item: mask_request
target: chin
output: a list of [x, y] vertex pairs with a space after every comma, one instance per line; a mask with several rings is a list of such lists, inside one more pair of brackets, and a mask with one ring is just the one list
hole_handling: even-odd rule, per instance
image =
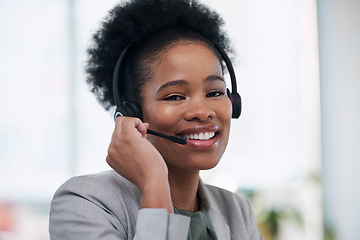
[[193, 168], [195, 170], [208, 170], [213, 168], [217, 166], [220, 160], [221, 159], [215, 159], [211, 160], [208, 158], [204, 159], [200, 158], [196, 159], [193, 162], [189, 161], [189, 168]]

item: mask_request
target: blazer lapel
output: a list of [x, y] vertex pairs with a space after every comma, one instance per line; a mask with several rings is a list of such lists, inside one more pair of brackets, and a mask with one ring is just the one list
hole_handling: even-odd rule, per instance
[[209, 193], [207, 189], [205, 184], [203, 183], [201, 179], [199, 180], [199, 184], [198, 193], [202, 204], [205, 208], [208, 214], [216, 233], [219, 240], [230, 240], [230, 227], [228, 226], [214, 200]]

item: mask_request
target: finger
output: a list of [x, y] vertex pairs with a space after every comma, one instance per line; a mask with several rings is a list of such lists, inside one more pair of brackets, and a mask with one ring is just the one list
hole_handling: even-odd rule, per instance
[[[121, 122], [122, 134], [125, 136], [136, 137], [140, 136], [140, 137], [147, 132], [141, 129], [146, 129], [146, 127], [142, 126], [143, 124], [141, 120], [137, 118], [125, 117]], [[140, 130], [138, 129], [139, 127], [140, 129]]]
[[117, 134], [121, 134], [122, 132], [122, 125], [125, 118], [126, 117], [117, 117], [115, 121], [115, 126], [114, 133], [116, 132]]
[[149, 129], [149, 124], [147, 123], [140, 122], [136, 127], [137, 129], [143, 136], [146, 135], [147, 131], [148, 127]]

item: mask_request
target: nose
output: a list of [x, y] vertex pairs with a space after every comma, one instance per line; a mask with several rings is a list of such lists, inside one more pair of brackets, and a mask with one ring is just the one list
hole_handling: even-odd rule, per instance
[[204, 121], [208, 120], [209, 119], [213, 119], [215, 115], [215, 112], [213, 107], [210, 102], [206, 97], [207, 96], [198, 96], [188, 100], [187, 108], [185, 114], [185, 119], [189, 121], [193, 120]]

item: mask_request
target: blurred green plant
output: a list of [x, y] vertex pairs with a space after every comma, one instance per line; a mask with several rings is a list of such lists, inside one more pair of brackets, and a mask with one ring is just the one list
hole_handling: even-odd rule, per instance
[[[295, 221], [299, 226], [303, 226], [303, 218], [300, 212], [292, 206], [280, 204], [276, 205], [274, 204], [267, 208], [263, 206], [257, 206], [256, 208], [259, 210], [257, 214], [257, 218], [259, 229], [263, 236], [267, 240], [274, 240], [278, 239], [280, 226], [282, 222], [287, 221]], [[253, 203], [255, 203], [260, 194], [252, 189], [238, 189], [237, 193], [244, 197], [248, 199]]]
[[326, 222], [324, 225], [324, 240], [338, 240], [338, 238], [335, 231], [333, 230], [335, 229], [328, 224]]
[[[278, 239], [280, 229], [282, 222], [287, 221], [293, 221], [299, 225], [300, 227], [304, 225], [303, 218], [301, 212], [296, 209], [292, 206], [280, 204], [274, 205], [273, 203], [270, 207], [263, 204], [257, 203], [259, 199], [263, 197], [260, 191], [256, 191], [253, 189], [249, 189], [239, 188], [236, 192], [240, 195], [250, 200], [257, 210], [257, 218], [259, 229], [263, 235], [264, 239], [269, 240], [274, 240]], [[324, 224], [324, 240], [338, 240], [338, 237], [334, 228], [330, 224], [325, 221]], [[322, 183], [321, 174], [319, 173], [309, 173], [303, 180], [311, 184], [314, 184], [321, 187]]]

